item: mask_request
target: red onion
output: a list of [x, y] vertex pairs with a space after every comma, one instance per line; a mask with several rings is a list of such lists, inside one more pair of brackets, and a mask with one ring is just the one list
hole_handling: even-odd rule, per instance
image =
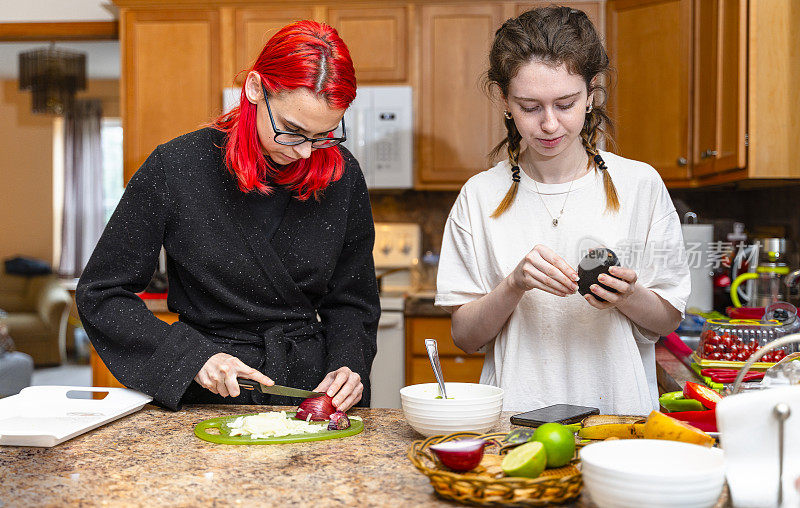
[[330, 417], [330, 421], [328, 425], [327, 430], [342, 430], [346, 429], [350, 427], [350, 423], [349, 419], [345, 413], [337, 410]]
[[468, 471], [478, 466], [482, 459], [486, 442], [481, 439], [463, 439], [465, 440], [451, 441], [433, 445], [429, 447], [436, 455], [442, 464], [451, 469], [458, 472]]
[[308, 416], [311, 415], [311, 421], [324, 421], [329, 419], [331, 414], [335, 412], [336, 410], [332, 403], [332, 398], [326, 394], [321, 396], [312, 398], [305, 399], [299, 406], [295, 416], [296, 419], [303, 420], [307, 420]]

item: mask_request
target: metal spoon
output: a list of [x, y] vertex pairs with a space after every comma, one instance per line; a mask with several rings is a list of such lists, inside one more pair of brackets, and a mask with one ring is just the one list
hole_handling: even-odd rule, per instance
[[779, 455], [778, 498], [778, 506], [780, 507], [783, 502], [783, 492], [782, 485], [784, 456], [784, 432], [785, 422], [789, 417], [791, 413], [790, 407], [784, 403], [778, 403], [775, 407], [773, 411], [778, 420], [779, 430], [778, 434], [779, 446]]
[[431, 338], [425, 339], [425, 344], [428, 354], [428, 355], [434, 374], [439, 385], [440, 394], [442, 398], [447, 399], [443, 377], [439, 359], [437, 341]]

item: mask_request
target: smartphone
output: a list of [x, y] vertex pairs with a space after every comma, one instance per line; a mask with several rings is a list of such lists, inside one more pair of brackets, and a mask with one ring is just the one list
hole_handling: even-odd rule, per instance
[[510, 420], [512, 424], [531, 427], [537, 427], [545, 423], [556, 422], [564, 424], [577, 423], [587, 416], [599, 414], [599, 409], [597, 408], [567, 404], [557, 404], [535, 410], [511, 416]]

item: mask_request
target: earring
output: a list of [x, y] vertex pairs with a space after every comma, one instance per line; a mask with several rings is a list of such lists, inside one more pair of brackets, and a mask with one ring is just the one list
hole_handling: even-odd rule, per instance
[[586, 111], [587, 114], [592, 112], [593, 106], [591, 104], [587, 106]]
[[506, 110], [504, 113], [504, 117], [507, 119], [511, 119], [513, 118], [511, 113], [509, 112], [511, 111]]

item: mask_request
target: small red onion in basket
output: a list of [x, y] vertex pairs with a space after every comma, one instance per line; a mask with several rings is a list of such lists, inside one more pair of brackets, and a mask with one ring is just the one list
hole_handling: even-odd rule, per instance
[[478, 466], [482, 459], [486, 442], [481, 439], [463, 439], [465, 440], [449, 441], [433, 445], [429, 447], [436, 455], [440, 462], [445, 466], [454, 471], [461, 472], [468, 471]]

